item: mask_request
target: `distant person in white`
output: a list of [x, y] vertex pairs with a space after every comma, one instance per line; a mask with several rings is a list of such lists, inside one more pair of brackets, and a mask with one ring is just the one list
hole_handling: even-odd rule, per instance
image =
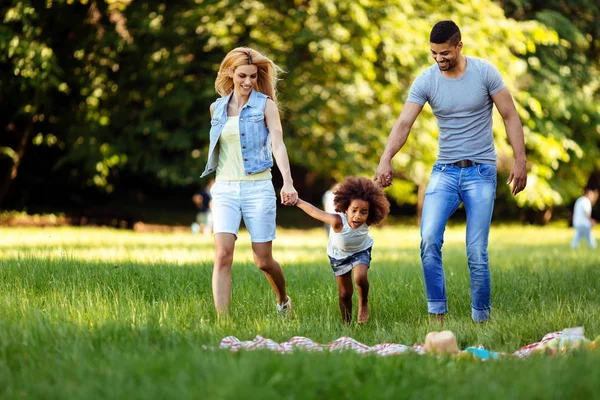
[[593, 226], [596, 225], [596, 220], [591, 217], [592, 209], [599, 197], [599, 189], [588, 189], [585, 190], [585, 194], [579, 198], [577, 200], [574, 207], [573, 216], [573, 227], [575, 231], [575, 235], [571, 244], [571, 248], [576, 248], [583, 237], [590, 248], [596, 248], [597, 244], [596, 240], [592, 233]]
[[[333, 184], [324, 194], [322, 198], [322, 202], [324, 211], [328, 213], [336, 213], [335, 209], [334, 198], [335, 196], [334, 192], [337, 184]], [[324, 228], [327, 234], [331, 233], [330, 232], [330, 225], [324, 222]]]

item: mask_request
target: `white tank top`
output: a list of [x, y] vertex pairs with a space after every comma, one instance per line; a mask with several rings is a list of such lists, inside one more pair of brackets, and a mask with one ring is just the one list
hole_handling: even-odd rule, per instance
[[368, 234], [370, 226], [365, 223], [356, 229], [349, 226], [346, 214], [342, 213], [338, 213], [342, 220], [343, 226], [342, 230], [338, 233], [334, 232], [333, 229], [330, 229], [329, 239], [327, 248], [327, 252], [329, 256], [335, 259], [343, 259], [359, 252], [367, 249], [373, 245], [373, 240]]

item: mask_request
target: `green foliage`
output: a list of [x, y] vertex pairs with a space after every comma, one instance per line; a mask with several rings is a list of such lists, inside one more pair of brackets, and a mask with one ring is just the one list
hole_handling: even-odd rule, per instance
[[536, 20], [555, 30], [558, 36], [558, 41], [541, 45], [533, 51], [529, 49], [520, 56], [527, 64], [527, 71], [517, 80], [520, 91], [517, 98], [522, 107], [521, 113], [525, 126], [532, 165], [531, 187], [524, 196], [517, 197], [519, 205], [528, 205], [541, 210], [551, 205], [568, 203], [580, 195], [591, 174], [600, 168], [600, 51], [600, 26], [596, 23], [600, 17], [600, 5], [593, 1], [582, 0], [569, 2], [555, 1], [540, 3], [528, 1], [503, 1], [503, 6], [509, 16], [524, 20]]
[[[10, 163], [5, 164], [10, 168], [14, 164], [18, 164], [23, 137], [29, 134], [32, 124], [35, 130], [45, 131], [39, 135], [47, 135], [48, 123], [56, 118], [53, 112], [52, 103], [67, 89], [61, 77], [64, 72], [52, 47], [42, 28], [43, 22], [32, 1], [9, 1], [0, 6], [0, 13], [3, 17], [0, 27], [0, 70], [2, 74], [0, 82], [0, 105], [3, 109], [0, 122], [6, 131], [0, 138], [0, 153], [10, 159]], [[0, 185], [7, 184], [0, 181]]]
[[386, 194], [392, 198], [395, 199], [398, 204], [416, 204], [418, 200], [416, 190], [415, 184], [411, 181], [406, 180], [402, 179], [394, 179], [392, 185], [385, 190]]
[[[12, 1], [0, 7], [5, 22], [0, 29], [0, 64], [6, 73], [2, 80], [3, 122], [21, 135], [28, 123], [32, 124], [31, 145], [58, 148], [52, 167], [66, 169], [84, 185], [100, 186], [111, 192], [122, 173], [155, 180], [165, 185], [190, 185], [198, 179], [206, 160], [209, 128], [208, 108], [216, 96], [213, 85], [221, 58], [235, 46], [248, 45], [263, 51], [286, 71], [279, 86], [285, 137], [292, 162], [338, 180], [349, 174], [372, 176], [390, 129], [400, 112], [414, 78], [430, 64], [428, 36], [432, 25], [440, 19], [454, 19], [462, 29], [465, 54], [487, 59], [500, 69], [515, 99], [524, 124], [530, 165], [530, 184], [525, 194], [516, 197], [517, 205], [541, 209], [570, 201], [597, 166], [600, 117], [597, 28], [598, 5], [582, 0], [568, 6], [555, 0], [542, 7], [526, 1], [501, 2], [466, 0], [453, 2], [383, 1], [267, 1], [249, 0], [235, 4], [227, 1], [154, 3], [142, 1]], [[437, 125], [428, 106], [417, 121], [409, 142], [393, 162], [407, 184], [389, 191], [402, 202], [416, 201], [415, 190], [426, 183], [437, 152]], [[494, 124], [501, 176], [506, 178], [513, 156], [498, 114]], [[4, 155], [16, 150], [16, 140], [0, 140]]]

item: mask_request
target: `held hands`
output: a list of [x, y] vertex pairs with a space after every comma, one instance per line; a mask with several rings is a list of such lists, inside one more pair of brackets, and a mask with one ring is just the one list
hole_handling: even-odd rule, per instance
[[526, 187], [527, 181], [527, 171], [526, 160], [521, 160], [523, 161], [518, 161], [514, 164], [507, 182], [507, 184], [513, 184], [511, 194], [515, 195], [522, 191]]
[[394, 172], [392, 167], [391, 162], [387, 162], [381, 161], [376, 171], [373, 181], [383, 187], [387, 187], [391, 185]]
[[284, 184], [280, 192], [281, 203], [288, 206], [293, 206], [297, 204], [298, 198], [298, 194], [294, 187], [292, 183], [284, 183]]

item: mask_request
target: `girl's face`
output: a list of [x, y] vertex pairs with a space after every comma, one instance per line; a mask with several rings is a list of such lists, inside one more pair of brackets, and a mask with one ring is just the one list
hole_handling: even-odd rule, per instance
[[366, 222], [369, 215], [369, 204], [367, 201], [360, 199], [353, 199], [350, 203], [349, 207], [346, 211], [348, 222], [351, 228], [356, 229], [363, 225]]
[[242, 65], [237, 67], [234, 71], [233, 75], [234, 91], [239, 94], [243, 96], [249, 96], [252, 89], [256, 86], [257, 82], [258, 72], [258, 67], [255, 65]]

